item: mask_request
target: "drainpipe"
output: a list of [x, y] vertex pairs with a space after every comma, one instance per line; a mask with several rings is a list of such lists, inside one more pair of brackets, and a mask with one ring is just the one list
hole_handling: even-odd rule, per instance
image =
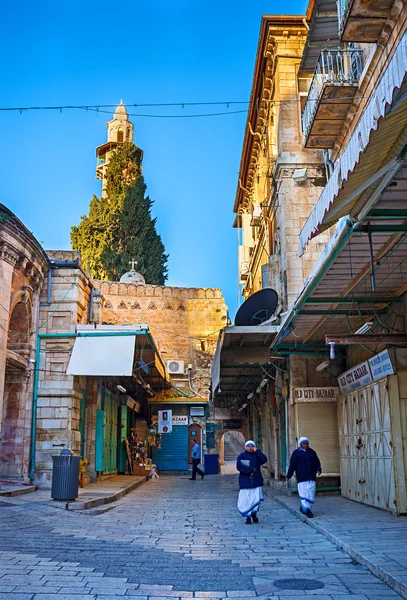
[[40, 355], [40, 349], [41, 339], [46, 338], [75, 338], [77, 334], [41, 334], [37, 333], [34, 369], [33, 399], [32, 408], [31, 431], [30, 465], [29, 477], [33, 482], [35, 474], [35, 463], [36, 441], [37, 412], [38, 394], [39, 373]]
[[91, 325], [93, 318], [93, 299], [94, 289], [92, 285], [91, 284], [91, 289], [89, 301], [89, 308], [88, 317], [88, 321]]

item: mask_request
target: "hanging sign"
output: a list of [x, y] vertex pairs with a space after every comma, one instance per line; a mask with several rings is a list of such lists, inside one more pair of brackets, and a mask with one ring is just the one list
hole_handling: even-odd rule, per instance
[[186, 416], [179, 416], [173, 415], [172, 418], [172, 425], [188, 425], [188, 417]]
[[158, 433], [171, 433], [172, 431], [172, 410], [161, 410], [163, 411], [158, 411]]
[[383, 350], [383, 351], [369, 359], [369, 363], [373, 380], [377, 380], [386, 376], [391, 375], [395, 373], [390, 356], [388, 350]]
[[296, 403], [315, 402], [335, 402], [339, 392], [339, 387], [304, 387], [302, 388], [294, 388], [294, 398]]
[[201, 406], [203, 407], [190, 407], [190, 414], [191, 416], [204, 417], [205, 415], [205, 407]]
[[338, 381], [341, 393], [347, 393], [351, 391], [359, 388], [372, 382], [373, 379], [370, 368], [369, 361], [364, 361], [366, 362], [361, 363], [350, 369], [338, 377]]

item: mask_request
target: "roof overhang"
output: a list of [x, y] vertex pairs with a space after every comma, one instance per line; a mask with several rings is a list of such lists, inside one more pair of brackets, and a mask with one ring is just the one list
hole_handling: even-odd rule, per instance
[[403, 36], [364, 111], [344, 151], [335, 166], [334, 170], [321, 195], [312, 210], [300, 234], [299, 253], [303, 254], [307, 245], [310, 240], [336, 223], [340, 217], [348, 215], [356, 221], [360, 220], [360, 211], [364, 201], [364, 194], [368, 194], [377, 188], [377, 195], [383, 190], [399, 168], [403, 167], [405, 150], [407, 143], [407, 86], [406, 82], [407, 66], [407, 30]]
[[269, 349], [279, 330], [279, 326], [265, 325], [258, 326], [234, 326], [226, 327], [219, 335], [216, 351], [212, 365], [211, 380], [212, 399], [222, 394], [233, 395], [234, 391], [227, 389], [231, 386], [226, 385], [226, 379], [233, 380], [239, 385], [239, 380], [258, 380], [269, 363], [270, 353]]
[[308, 24], [309, 29], [300, 67], [299, 74], [303, 75], [307, 74], [309, 75], [313, 74], [321, 51], [328, 46], [334, 47], [340, 45], [338, 20], [337, 5], [336, 0], [311, 0], [307, 10], [306, 21]]
[[299, 354], [312, 355], [325, 360], [329, 355], [329, 347], [326, 342], [327, 335], [353, 334], [367, 322], [371, 322], [372, 343], [375, 348], [373, 335], [383, 331], [393, 333], [404, 329], [400, 322], [402, 296], [407, 290], [407, 210], [405, 200], [407, 189], [407, 167], [404, 167], [371, 206], [365, 221], [354, 225], [347, 218], [342, 219], [302, 290], [282, 323], [280, 333], [273, 343], [272, 352], [282, 355]]

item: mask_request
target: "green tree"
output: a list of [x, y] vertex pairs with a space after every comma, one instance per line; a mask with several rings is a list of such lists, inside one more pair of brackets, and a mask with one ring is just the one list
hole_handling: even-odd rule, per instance
[[80, 251], [84, 268], [92, 278], [117, 281], [128, 269], [132, 258], [138, 262], [137, 269], [145, 278], [148, 284], [164, 285], [168, 273], [167, 264], [168, 259], [163, 242], [156, 229], [156, 219], [151, 216], [152, 201], [146, 194], [146, 185], [141, 174], [141, 151], [133, 144], [129, 142], [119, 146], [112, 158], [107, 169], [107, 197], [98, 199], [95, 195], [90, 204], [89, 215], [82, 216], [80, 224], [71, 228], [71, 244], [73, 249]]

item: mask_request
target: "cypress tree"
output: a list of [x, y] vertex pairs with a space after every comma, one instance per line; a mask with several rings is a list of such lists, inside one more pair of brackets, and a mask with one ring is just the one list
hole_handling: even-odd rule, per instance
[[133, 258], [137, 261], [137, 269], [145, 278], [148, 284], [164, 285], [168, 271], [167, 264], [168, 256], [161, 238], [156, 229], [156, 219], [151, 216], [152, 201], [146, 194], [146, 185], [141, 174], [141, 152], [133, 143], [127, 142], [118, 147], [107, 168], [107, 198], [99, 198], [94, 196], [90, 204], [89, 215], [82, 216], [80, 224], [71, 228], [71, 244], [73, 249], [80, 251], [84, 268], [91, 278], [118, 281], [123, 274], [129, 270], [129, 264]]

